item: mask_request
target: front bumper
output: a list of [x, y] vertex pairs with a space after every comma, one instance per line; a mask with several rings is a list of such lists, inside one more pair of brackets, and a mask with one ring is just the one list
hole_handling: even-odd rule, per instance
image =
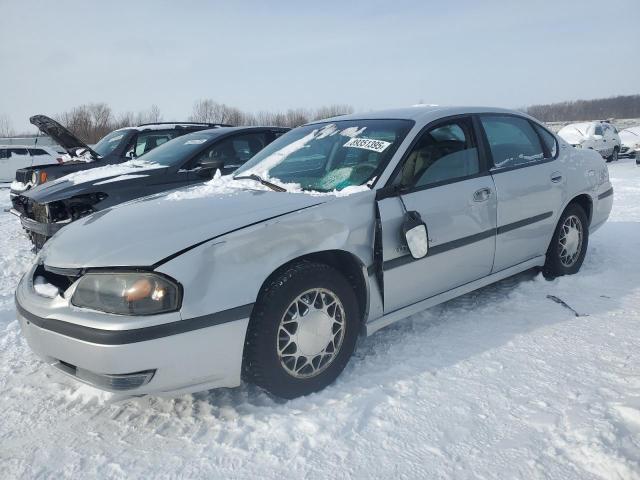
[[21, 214], [20, 219], [23, 228], [29, 232], [34, 233], [45, 236], [49, 238], [51, 237], [58, 231], [65, 226], [71, 222], [49, 223], [43, 223], [27, 217]]
[[[60, 371], [78, 380], [104, 390], [132, 395], [150, 394], [173, 395], [222, 387], [234, 387], [240, 384], [242, 354], [251, 305], [194, 319], [183, 320], [178, 312], [148, 317], [130, 317], [106, 314], [74, 307], [60, 295], [53, 299], [38, 295], [33, 289], [33, 269], [23, 277], [17, 288], [15, 298], [17, 313], [22, 332], [32, 350], [46, 362], [54, 366]], [[73, 286], [64, 294], [70, 296]]]

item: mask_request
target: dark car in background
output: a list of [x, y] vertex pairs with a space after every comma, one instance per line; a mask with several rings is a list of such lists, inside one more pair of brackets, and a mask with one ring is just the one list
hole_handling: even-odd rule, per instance
[[278, 127], [220, 127], [191, 133], [171, 140], [141, 157], [121, 163], [75, 172], [31, 189], [16, 197], [13, 202], [21, 208], [12, 209], [12, 213], [20, 217], [21, 222], [38, 251], [47, 240], [63, 227], [80, 218], [130, 200], [176, 188], [204, 182], [212, 178], [218, 170], [222, 174], [230, 174], [270, 143], [289, 129]]
[[[107, 165], [121, 163], [138, 157], [150, 151], [154, 148], [174, 138], [196, 131], [230, 125], [186, 122], [164, 122], [121, 128], [108, 134], [91, 148], [58, 122], [44, 115], [35, 115], [30, 118], [30, 122], [60, 145], [68, 153], [58, 159], [58, 163], [44, 166], [33, 166], [17, 170], [10, 194], [12, 201], [18, 195], [36, 186], [72, 173]], [[14, 202], [14, 208], [19, 210], [20, 206]]]

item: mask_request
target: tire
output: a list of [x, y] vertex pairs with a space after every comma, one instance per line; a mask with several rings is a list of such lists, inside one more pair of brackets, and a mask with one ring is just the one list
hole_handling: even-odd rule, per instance
[[[243, 378], [263, 388], [275, 396], [290, 399], [309, 394], [322, 389], [333, 382], [343, 370], [353, 353], [360, 328], [360, 315], [356, 294], [347, 279], [336, 270], [327, 265], [305, 261], [293, 265], [275, 276], [263, 289], [253, 310], [246, 337], [243, 362]], [[305, 323], [297, 320], [308, 316]]]
[[618, 161], [619, 149], [618, 147], [614, 147], [612, 154], [608, 157], [606, 158], [607, 162], [611, 162]]
[[[561, 216], [554, 233], [546, 254], [546, 260], [543, 270], [544, 277], [550, 279], [560, 276], [574, 274], [579, 271], [584, 260], [588, 245], [589, 233], [589, 229], [587, 216], [582, 207], [576, 203], [572, 203], [565, 210]], [[574, 229], [580, 231], [577, 239]]]

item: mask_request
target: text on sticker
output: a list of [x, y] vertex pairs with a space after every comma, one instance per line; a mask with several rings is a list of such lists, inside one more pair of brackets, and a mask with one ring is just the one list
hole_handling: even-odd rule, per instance
[[391, 143], [386, 141], [378, 140], [363, 138], [353, 138], [343, 145], [346, 147], [359, 148], [369, 150], [376, 152], [383, 152]]

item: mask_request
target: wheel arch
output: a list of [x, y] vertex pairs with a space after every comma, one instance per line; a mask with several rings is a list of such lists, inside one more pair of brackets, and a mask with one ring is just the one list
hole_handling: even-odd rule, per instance
[[562, 211], [563, 213], [570, 204], [576, 204], [580, 206], [584, 210], [587, 217], [588, 222], [588, 226], [590, 226], [592, 220], [593, 212], [593, 199], [589, 194], [583, 193], [573, 197], [565, 206]]
[[349, 281], [353, 288], [357, 298], [361, 319], [362, 325], [364, 325], [368, 314], [369, 304], [369, 294], [370, 296], [367, 268], [364, 264], [357, 256], [350, 252], [338, 249], [332, 249], [305, 254], [292, 259], [281, 265], [268, 275], [261, 285], [258, 294], [258, 300], [267, 285], [278, 275], [292, 265], [298, 263], [308, 261], [327, 265], [335, 269], [343, 275]]

